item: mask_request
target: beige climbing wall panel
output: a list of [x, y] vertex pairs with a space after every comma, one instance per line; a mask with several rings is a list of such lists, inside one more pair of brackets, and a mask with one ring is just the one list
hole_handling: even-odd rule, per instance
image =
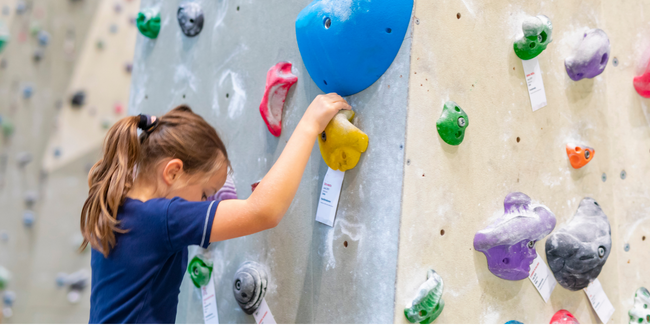
[[[640, 286], [650, 286], [650, 195], [648, 183], [650, 179], [650, 101], [641, 99], [632, 88], [632, 79], [645, 51], [650, 49], [649, 25], [650, 3], [642, 1], [543, 1], [539, 2], [458, 0], [424, 1], [418, 0], [414, 16], [403, 197], [395, 304], [395, 322], [404, 323], [403, 307], [426, 278], [426, 270], [433, 267], [444, 279], [445, 308], [437, 323], [502, 323], [513, 319], [526, 323], [547, 323], [558, 309], [568, 309], [583, 323], [599, 323], [584, 293], [569, 291], [557, 285], [548, 303], [543, 301], [529, 280], [505, 281], [489, 273], [485, 256], [473, 248], [473, 235], [489, 224], [488, 219], [503, 211], [503, 199], [509, 192], [520, 191], [551, 208], [557, 218], [557, 229], [573, 216], [582, 198], [590, 195], [600, 203], [612, 226], [612, 252], [599, 277], [606, 293], [616, 310], [610, 323], [627, 322], [627, 311], [632, 303], [634, 291]], [[513, 44], [525, 15], [547, 14], [553, 24], [553, 43], [538, 57], [549, 105], [533, 113], [527, 90], [521, 61], [514, 53]], [[608, 34], [612, 47], [610, 60], [603, 74], [595, 78], [574, 82], [566, 74], [563, 62], [588, 28], [601, 28]], [[438, 136], [435, 125], [446, 100], [454, 100], [468, 113], [470, 122], [463, 143], [457, 147], [448, 146]], [[591, 146], [597, 151], [593, 159], [585, 168], [573, 170], [564, 150], [566, 143], [572, 141]], [[544, 239], [536, 244], [537, 252], [545, 259]], [[630, 243], [630, 251], [624, 251], [624, 243]], [[612, 64], [614, 56], [619, 60], [618, 67]], [[626, 179], [619, 177], [625, 169]]]

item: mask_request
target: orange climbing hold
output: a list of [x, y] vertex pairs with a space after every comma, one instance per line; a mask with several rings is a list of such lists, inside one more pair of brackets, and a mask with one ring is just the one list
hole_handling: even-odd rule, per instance
[[584, 166], [591, 161], [595, 153], [595, 149], [588, 147], [582, 147], [570, 144], [567, 144], [566, 149], [567, 154], [569, 158], [571, 164], [573, 168], [578, 169]]

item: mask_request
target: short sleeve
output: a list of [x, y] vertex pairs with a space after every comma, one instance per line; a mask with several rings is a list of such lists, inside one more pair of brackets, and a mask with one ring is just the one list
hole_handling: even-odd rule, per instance
[[198, 245], [206, 249], [210, 243], [210, 236], [217, 207], [220, 201], [205, 201], [195, 202], [189, 201], [176, 197], [170, 201], [167, 211], [167, 228], [169, 241], [173, 251], [181, 250], [190, 245]]

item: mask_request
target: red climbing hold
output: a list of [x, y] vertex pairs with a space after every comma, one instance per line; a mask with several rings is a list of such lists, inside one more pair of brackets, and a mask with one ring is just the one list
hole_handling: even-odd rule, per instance
[[650, 63], [649, 65], [641, 76], [634, 77], [633, 82], [634, 87], [639, 95], [645, 98], [650, 98]]
[[287, 94], [291, 86], [297, 82], [298, 77], [291, 73], [292, 64], [288, 62], [280, 62], [274, 66], [268, 71], [265, 92], [260, 107], [260, 112], [270, 132], [277, 137], [281, 136], [282, 124], [282, 113]]
[[571, 144], [567, 144], [566, 149], [567, 154], [569, 158], [572, 168], [578, 169], [584, 166], [591, 161], [595, 153], [594, 148], [577, 146]]
[[561, 309], [553, 315], [552, 320], [551, 318], [550, 324], [580, 324], [576, 318], [569, 312], [567, 310]]

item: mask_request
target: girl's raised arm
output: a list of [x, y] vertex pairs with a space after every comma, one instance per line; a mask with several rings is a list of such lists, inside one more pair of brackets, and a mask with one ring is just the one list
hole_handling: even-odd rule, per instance
[[275, 227], [281, 220], [291, 204], [297, 190], [315, 142], [320, 133], [322, 133], [329, 122], [341, 109], [351, 109], [350, 105], [341, 97], [336, 94], [318, 95], [308, 108], [289, 140], [279, 158], [248, 199], [244, 200], [226, 200], [219, 203], [215, 215], [210, 238], [210, 242], [219, 241], [244, 236]]

